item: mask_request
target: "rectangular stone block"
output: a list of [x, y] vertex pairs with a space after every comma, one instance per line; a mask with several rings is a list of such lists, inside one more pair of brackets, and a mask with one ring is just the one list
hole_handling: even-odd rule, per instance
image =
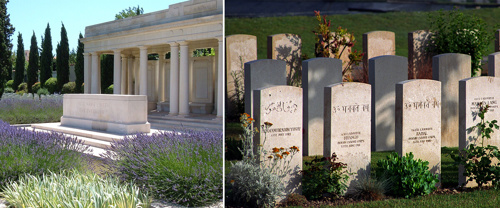
[[313, 58], [315, 59], [310, 59], [303, 62], [303, 71], [302, 82], [304, 107], [303, 112], [304, 135], [303, 142], [304, 148], [303, 155], [323, 155], [323, 129], [324, 125], [323, 121], [324, 115], [323, 105], [324, 95], [324, 87], [336, 83], [342, 82], [342, 60], [331, 58]]
[[[482, 140], [477, 129], [473, 131], [468, 131], [469, 128], [480, 122], [480, 118], [476, 115], [479, 111], [478, 104], [482, 103], [490, 106], [488, 111], [484, 117], [486, 121], [490, 121], [495, 120], [500, 121], [500, 110], [499, 106], [500, 98], [500, 78], [487, 76], [482, 76], [480, 77], [475, 77], [464, 79], [459, 81], [459, 88], [460, 92], [459, 97], [459, 106], [460, 111], [459, 116], [460, 125], [459, 136], [459, 149], [463, 149], [467, 147], [471, 144], [474, 144], [480, 146]], [[500, 147], [500, 135], [499, 130], [494, 129], [494, 133], [491, 135], [491, 139], [484, 139], [484, 146], [492, 145]], [[468, 178], [463, 175], [463, 167], [459, 167], [459, 185], [464, 184]], [[471, 182], [467, 183], [466, 187], [473, 187], [478, 185], [472, 180]], [[493, 162], [498, 163], [498, 161], [494, 161]]]
[[401, 157], [408, 153], [412, 152], [416, 159], [421, 159], [429, 162], [429, 169], [431, 173], [441, 175], [441, 84], [439, 81], [423, 79], [416, 79], [401, 82], [396, 85], [396, 151]]
[[[252, 61], [257, 60], [257, 40], [256, 36], [241, 34], [236, 35], [225, 36], [226, 42], [225, 54], [226, 56], [225, 62], [226, 76], [226, 107], [225, 105], [226, 114], [236, 114], [236, 100], [243, 100], [244, 94], [244, 63]], [[241, 90], [241, 94], [237, 95], [237, 89], [239, 93]]]
[[396, 83], [407, 80], [408, 74], [408, 59], [405, 57], [388, 55], [386, 56], [379, 56], [369, 60], [369, 79], [372, 89], [372, 103], [371, 107], [372, 119], [371, 139], [372, 145], [372, 151], [386, 151], [395, 150], [395, 87]]
[[369, 59], [379, 56], [388, 55], [395, 55], [396, 48], [395, 47], [395, 33], [388, 31], [371, 31], [373, 32], [363, 33], [363, 52], [365, 53], [363, 59], [363, 67], [365, 71], [368, 71], [369, 65]]
[[61, 118], [61, 126], [73, 127], [83, 129], [104, 131], [112, 133], [122, 134], [145, 133], [150, 133], [150, 125], [147, 120], [147, 97], [142, 95], [115, 95], [93, 94], [65, 94], [63, 100], [63, 115]]
[[245, 75], [244, 82], [245, 96], [244, 94], [245, 102], [245, 113], [249, 114], [252, 117], [254, 117], [253, 112], [253, 100], [253, 90], [265, 87], [280, 85], [286, 85], [286, 66], [284, 61], [280, 60], [266, 59], [257, 60], [245, 63], [244, 67], [244, 71]]
[[302, 45], [301, 36], [294, 34], [278, 34], [274, 35], [267, 36], [267, 58], [270, 59], [283, 60], [286, 64], [286, 71], [287, 85], [300, 86], [300, 79], [302, 68], [301, 49]]
[[432, 79], [432, 60], [433, 54], [426, 49], [430, 46], [429, 45], [432, 33], [426, 30], [419, 30], [408, 33], [408, 79]]
[[348, 192], [352, 191], [353, 183], [359, 180], [370, 176], [371, 146], [371, 88], [370, 84], [351, 82], [344, 82], [331, 85], [324, 88], [324, 109], [325, 119], [324, 126], [324, 157], [330, 157], [334, 152], [338, 157], [340, 162], [347, 163], [348, 171], [356, 174], [349, 177], [348, 186]]
[[453, 147], [457, 147], [458, 145], [459, 120], [458, 103], [458, 82], [463, 79], [467, 78], [471, 76], [471, 59], [469, 55], [452, 53], [438, 55], [433, 57], [433, 80], [441, 81], [442, 89], [442, 95], [441, 122], [442, 126], [441, 131], [442, 137], [441, 135], [442, 146]]
[[[254, 91], [254, 114], [255, 124], [260, 131], [254, 136], [254, 146], [261, 144], [264, 150], [271, 151], [273, 147], [281, 148], [279, 147], [288, 148], [295, 146], [302, 152], [302, 111], [303, 107], [302, 98], [302, 88], [287, 86], [276, 86], [272, 87], [262, 88]], [[299, 151], [290, 162], [290, 166], [293, 170], [284, 178], [285, 192], [286, 195], [293, 193], [301, 193], [301, 181], [300, 170], [302, 170], [302, 157]], [[274, 124], [266, 131], [262, 127], [266, 121]], [[266, 160], [268, 155], [262, 155]], [[283, 156], [285, 159], [291, 156]]]
[[488, 76], [497, 77], [497, 75], [500, 76], [500, 52], [496, 52], [491, 54], [488, 56]]

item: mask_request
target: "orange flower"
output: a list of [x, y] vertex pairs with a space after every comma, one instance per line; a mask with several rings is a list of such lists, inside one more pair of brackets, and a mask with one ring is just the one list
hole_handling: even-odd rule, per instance
[[275, 153], [276, 153], [280, 151], [281, 150], [275, 147], [272, 149], [274, 154]]
[[283, 146], [282, 148], [281, 146], [280, 150], [284, 150]]
[[269, 159], [272, 159], [274, 157], [272, 156], [268, 156]]
[[235, 180], [230, 180], [230, 182], [231, 184], [235, 182]]
[[254, 120], [254, 119], [250, 117], [246, 119], [248, 120], [246, 121], [253, 122]]
[[287, 151], [282, 154], [286, 155], [289, 155], [291, 153]]
[[279, 157], [281, 160], [283, 157], [283, 156], [279, 154], [276, 154], [277, 159]]
[[268, 122], [264, 122], [265, 126], [268, 126], [269, 127], [273, 125], [272, 123]]

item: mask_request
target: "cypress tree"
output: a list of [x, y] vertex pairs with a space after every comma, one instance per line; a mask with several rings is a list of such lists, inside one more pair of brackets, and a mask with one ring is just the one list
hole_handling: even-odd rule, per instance
[[15, 91], [17, 91], [18, 86], [23, 82], [24, 78], [25, 57], [24, 52], [24, 48], [23, 41], [21, 33], [19, 33], [18, 36], [17, 55], [16, 60], [14, 79], [13, 86], [12, 86]]
[[47, 24], [44, 37], [42, 39], [42, 50], [40, 58], [40, 78], [41, 86], [43, 86], [46, 80], [52, 77], [52, 60], [53, 60], [51, 35], [50, 28], [49, 24]]
[[111, 85], [113, 84], [114, 68], [114, 55], [107, 55], [105, 54], [101, 56], [101, 93], [104, 94], [105, 90]]
[[[77, 93], [83, 93], [82, 90], [82, 84], [84, 81], [84, 58], [83, 54], [84, 50], [84, 44], [79, 40], [84, 37], [82, 35], [80, 32], [78, 42], [76, 59], [75, 68], [75, 74], [76, 78], [75, 83], [76, 84], [75, 91]], [[86, 83], [89, 84], [91, 83]]]
[[66, 29], [65, 30], [64, 24], [62, 24], [61, 33], [61, 41], [58, 45], [57, 50], [57, 87], [56, 91], [61, 92], [63, 85], [69, 82], [69, 46]]
[[6, 80], [10, 80], [9, 73], [12, 69], [12, 64], [10, 56], [11, 56], [12, 43], [10, 38], [14, 32], [14, 28], [10, 22], [10, 16], [7, 12], [7, 8], [6, 4], [10, 1], [8, 0], [0, 0], [0, 98], [3, 93]]
[[36, 37], [34, 31], [31, 40], [30, 53], [29, 57], [30, 57], [29, 61], [27, 77], [28, 78], [27, 82], [28, 92], [30, 93], [34, 93], [32, 89], [32, 87], [38, 80], [39, 60], [39, 56], [37, 42]]

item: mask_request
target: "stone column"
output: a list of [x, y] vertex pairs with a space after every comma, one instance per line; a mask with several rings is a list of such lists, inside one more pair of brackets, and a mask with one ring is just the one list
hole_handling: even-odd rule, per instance
[[84, 91], [85, 94], [89, 94], [91, 91], [91, 70], [91, 60], [90, 53], [84, 53]]
[[185, 41], [180, 43], [180, 52], [179, 75], [179, 115], [183, 116], [187, 116], [189, 113], [189, 59], [189, 55], [188, 42]]
[[140, 91], [139, 95], [147, 95], [147, 62], [148, 58], [147, 49], [149, 49], [145, 46], [140, 46], [140, 65], [139, 78], [140, 82], [139, 91]]
[[118, 50], [114, 50], [114, 64], [113, 83], [113, 94], [120, 94], [121, 92], [121, 67], [122, 69], [121, 62], [121, 50], [117, 49]]
[[91, 93], [94, 94], [100, 94], [100, 75], [99, 62], [100, 62], [99, 58], [100, 54], [96, 52], [92, 52], [91, 55], [92, 59], [92, 63], [91, 82]]
[[127, 71], [128, 69], [127, 76], [128, 74], [127, 83], [127, 92], [129, 95], [133, 95], [133, 92], [132, 94], [134, 87], [133, 83], [134, 75], [133, 77], [134, 71], [134, 57], [131, 56], [129, 60], [128, 58]]
[[222, 118], [223, 116], [223, 98], [224, 98], [223, 94], [224, 74], [223, 63], [223, 59], [222, 57], [224, 56], [223, 51], [223, 47], [224, 47], [222, 38], [218, 39], [218, 51], [217, 55], [218, 59], [217, 64], [218, 71], [217, 72], [218, 79], [217, 80], [218, 85], [217, 86], [217, 101], [216, 99], [217, 105], [217, 118]]
[[159, 63], [159, 74], [158, 81], [159, 85], [158, 90], [158, 102], [164, 102], [165, 100], [165, 66], [164, 68], [165, 62], [165, 54], [166, 53], [162, 52], [158, 54], [159, 56], [158, 65]]
[[139, 88], [140, 80], [139, 69], [140, 67], [138, 59], [140, 59], [136, 57], [134, 61], [134, 68], [133, 66], [134, 74], [134, 82], [135, 80], [134, 89], [134, 95], [139, 95]]
[[169, 45], [172, 47], [171, 48], [170, 67], [170, 91], [169, 106], [170, 110], [169, 115], [177, 115], [179, 112], [179, 44], [177, 43], [173, 43]]
[[128, 64], [127, 56], [123, 54], [121, 56], [122, 60], [121, 69], [121, 94], [127, 94], [127, 62]]

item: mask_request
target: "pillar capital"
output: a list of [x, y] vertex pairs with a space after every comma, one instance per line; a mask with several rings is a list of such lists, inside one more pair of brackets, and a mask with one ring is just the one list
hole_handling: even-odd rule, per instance
[[121, 53], [122, 49], [113, 49], [113, 51], [116, 55], [116, 53]]
[[122, 59], [123, 57], [125, 59], [129, 57], [130, 56], [126, 54], [122, 54], [120, 55]]
[[168, 43], [170, 46], [171, 47], [178, 47], [179, 45], [179, 43], [177, 42], [172, 42]]
[[188, 42], [186, 41], [182, 41], [178, 42], [180, 46], [188, 46]]
[[92, 52], [89, 53], [93, 56], [97, 56], [101, 54], [100, 53], [96, 51]]
[[137, 47], [141, 50], [147, 50], [148, 48], [148, 46], [139, 46]]

